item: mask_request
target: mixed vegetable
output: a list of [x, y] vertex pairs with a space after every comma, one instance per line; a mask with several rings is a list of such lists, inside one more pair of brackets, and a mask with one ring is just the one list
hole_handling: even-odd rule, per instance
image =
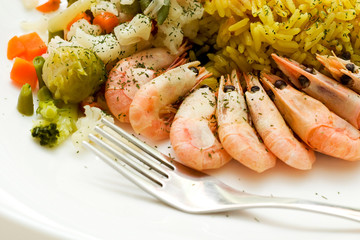
[[36, 111], [37, 114], [41, 116], [41, 118], [35, 121], [31, 133], [34, 138], [38, 139], [41, 145], [52, 147], [57, 145], [61, 143], [71, 135], [76, 129], [76, 123], [78, 116], [78, 106], [75, 104], [66, 104], [62, 101], [58, 101], [52, 98], [52, 94], [47, 87], [42, 87], [38, 92], [39, 105]]
[[[190, 37], [195, 35], [197, 25], [192, 23], [201, 17], [203, 12], [200, 3], [193, 1], [185, 1], [181, 7], [177, 0], [68, 0], [66, 9], [58, 10], [62, 6], [60, 0], [49, 0], [45, 3], [34, 8], [38, 11], [46, 14], [56, 12], [47, 20], [47, 42], [36, 32], [29, 33], [11, 38], [8, 43], [7, 58], [14, 61], [10, 76], [13, 83], [21, 88], [18, 100], [17, 110], [23, 115], [30, 116], [36, 113], [38, 119], [34, 123], [31, 134], [41, 145], [52, 147], [59, 144], [81, 127], [76, 125], [78, 118], [84, 111], [84, 105], [96, 106], [106, 110], [106, 103], [98, 101], [102, 94], [109, 70], [120, 60], [138, 51], [152, 47], [166, 47], [172, 53], [176, 52], [183, 41], [183, 37]], [[37, 94], [38, 104], [34, 112], [33, 92]], [[102, 114], [92, 112], [88, 108], [85, 113], [99, 116]], [[190, 30], [184, 31], [185, 27]]]

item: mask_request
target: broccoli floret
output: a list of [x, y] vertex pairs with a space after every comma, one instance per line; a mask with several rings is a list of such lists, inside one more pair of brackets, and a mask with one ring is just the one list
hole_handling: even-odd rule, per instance
[[73, 133], [76, 129], [76, 122], [78, 117], [77, 112], [77, 104], [66, 104], [53, 99], [49, 91], [45, 86], [38, 91], [39, 106], [36, 111], [40, 118], [41, 119], [36, 120], [33, 127], [31, 131], [32, 136], [40, 141], [40, 145], [51, 147], [58, 145], [62, 142]]
[[54, 146], [56, 143], [60, 134], [59, 130], [57, 128], [57, 124], [55, 123], [50, 123], [47, 125], [34, 127], [31, 131], [32, 137], [37, 138], [40, 140], [40, 145], [46, 145], [50, 147]]

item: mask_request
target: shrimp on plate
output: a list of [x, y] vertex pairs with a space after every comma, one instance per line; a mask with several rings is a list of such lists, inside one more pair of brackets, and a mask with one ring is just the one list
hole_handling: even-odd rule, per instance
[[135, 132], [155, 141], [165, 139], [169, 137], [171, 121], [176, 111], [171, 105], [180, 100], [201, 81], [211, 75], [207, 72], [204, 67], [199, 67], [200, 63], [198, 60], [193, 62], [187, 63], [167, 71], [153, 79], [149, 82], [145, 84], [137, 91], [129, 108], [129, 118], [131, 126]]
[[332, 112], [321, 102], [297, 90], [285, 82], [284, 80], [277, 76], [269, 74], [263, 74], [261, 80], [264, 86], [272, 96], [274, 102], [286, 121], [295, 133], [308, 145], [315, 150], [328, 155], [342, 159], [351, 161], [360, 160], [360, 132], [349, 123]]
[[222, 76], [220, 80], [220, 84], [218, 92], [217, 115], [219, 138], [225, 149], [233, 158], [249, 168], [257, 172], [262, 172], [275, 166], [276, 162], [276, 156], [262, 143], [253, 127], [249, 124], [248, 111], [242, 89], [239, 82], [238, 73], [234, 70], [228, 78], [226, 79]]
[[175, 67], [184, 63], [186, 60], [180, 56], [188, 49], [184, 43], [178, 50], [177, 54], [172, 54], [165, 48], [152, 48], [141, 51], [133, 55], [119, 61], [110, 72], [105, 86], [105, 98], [110, 111], [114, 117], [116, 117], [121, 122], [129, 122], [129, 108], [133, 98], [140, 87], [154, 78], [167, 68], [171, 67]]
[[245, 92], [245, 95], [251, 118], [254, 125], [257, 131], [270, 151], [281, 160], [290, 166], [298, 169], [305, 170], [311, 169], [312, 165], [315, 160], [315, 154], [310, 148], [303, 143], [297, 140], [290, 129], [286, 124], [282, 116], [261, 85], [257, 76], [249, 73], [244, 75], [248, 91]]
[[287, 59], [272, 53], [272, 57], [275, 61], [282, 72], [289, 77], [289, 79], [295, 86], [314, 98], [315, 98], [323, 103], [332, 111], [349, 122], [355, 127], [359, 129], [360, 127], [360, 95], [323, 74], [312, 68], [308, 68], [292, 60]]
[[205, 86], [196, 90], [187, 97], [184, 100], [175, 116], [170, 132], [170, 141], [178, 160], [184, 164], [194, 169], [200, 170], [213, 169], [219, 168], [231, 160], [231, 156], [225, 151], [215, 134], [216, 128], [215, 109], [216, 111], [216, 99], [215, 94], [209, 87]]
[[355, 91], [355, 92], [360, 93], [360, 68], [353, 63], [349, 60], [347, 60], [337, 57], [333, 52], [333, 56], [319, 55], [316, 56], [317, 60], [324, 65], [324, 66], [331, 74], [334, 78], [342, 84], [350, 88]]

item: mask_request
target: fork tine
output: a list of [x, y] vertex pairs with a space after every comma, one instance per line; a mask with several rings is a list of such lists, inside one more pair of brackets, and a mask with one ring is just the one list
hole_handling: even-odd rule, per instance
[[104, 137], [109, 140], [140, 161], [145, 164], [149, 167], [153, 169], [160, 174], [167, 178], [170, 176], [167, 173], [168, 169], [163, 168], [163, 167], [156, 163], [154, 161], [152, 158], [147, 156], [132, 148], [127, 144], [124, 142], [119, 140], [108, 132], [96, 125], [95, 130], [95, 131], [102, 135]]
[[[134, 160], [134, 157], [126, 153], [122, 154], [118, 151], [120, 150], [115, 149], [105, 142], [92, 134], [89, 134], [89, 139], [95, 143], [99, 146], [104, 149], [110, 153], [137, 172], [138, 173], [160, 186], [163, 186], [163, 184], [159, 177], [154, 174], [151, 170], [145, 168], [136, 163], [136, 160]], [[113, 159], [109, 158], [107, 155], [103, 153], [98, 149], [96, 150], [100, 152], [95, 152], [99, 157], [111, 166], [114, 167], [115, 163]], [[104, 156], [107, 156], [107, 158], [104, 158]], [[93, 150], [95, 149], [90, 149]]]
[[85, 141], [83, 141], [84, 146], [88, 148], [88, 149], [92, 151], [107, 164], [121, 174], [126, 178], [135, 184], [143, 190], [156, 197], [156, 191], [155, 186], [141, 177], [131, 171], [125, 167], [125, 164], [123, 165], [120, 164], [115, 162], [114, 159], [111, 158], [95, 147], [93, 146], [89, 143]]
[[131, 143], [133, 144], [154, 158], [158, 161], [166, 166], [171, 170], [175, 170], [175, 166], [165, 159], [165, 156], [162, 154], [157, 150], [149, 146], [130, 134], [129, 134], [125, 131], [113, 123], [104, 118], [101, 119], [101, 120], [103, 124], [110, 128], [116, 132]]

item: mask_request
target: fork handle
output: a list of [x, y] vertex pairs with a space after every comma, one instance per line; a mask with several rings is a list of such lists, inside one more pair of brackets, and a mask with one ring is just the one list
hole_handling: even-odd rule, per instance
[[360, 222], [360, 209], [352, 208], [338, 205], [306, 200], [290, 198], [272, 197], [254, 196], [250, 196], [245, 202], [243, 196], [239, 199], [240, 203], [234, 203], [230, 206], [229, 210], [241, 209], [250, 208], [281, 208], [288, 209], [301, 210], [329, 215], [343, 218], [355, 221]]

